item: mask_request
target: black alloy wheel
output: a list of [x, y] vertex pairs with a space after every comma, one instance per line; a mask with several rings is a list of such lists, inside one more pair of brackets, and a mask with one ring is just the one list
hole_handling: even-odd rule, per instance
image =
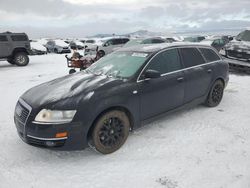
[[208, 96], [206, 103], [206, 105], [210, 107], [214, 107], [219, 105], [223, 97], [224, 91], [224, 84], [221, 80], [217, 80], [213, 85]]
[[120, 111], [116, 110], [113, 110], [106, 113], [100, 117], [96, 123], [92, 133], [92, 138], [93, 144], [96, 150], [103, 154], [109, 154], [114, 152], [120, 148], [125, 142], [129, 134], [130, 124], [129, 118], [127, 116], [125, 112]]

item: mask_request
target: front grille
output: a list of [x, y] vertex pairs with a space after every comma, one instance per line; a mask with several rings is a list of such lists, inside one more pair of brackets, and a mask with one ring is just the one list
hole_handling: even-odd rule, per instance
[[17, 104], [15, 110], [15, 115], [19, 122], [25, 125], [29, 116], [30, 112], [31, 112], [31, 108], [27, 103], [20, 99]]

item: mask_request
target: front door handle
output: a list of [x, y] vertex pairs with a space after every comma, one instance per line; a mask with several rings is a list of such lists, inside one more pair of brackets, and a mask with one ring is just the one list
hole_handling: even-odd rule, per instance
[[185, 77], [180, 77], [178, 78], [177, 79], [178, 82], [183, 82], [184, 78]]
[[208, 69], [207, 72], [210, 73], [212, 72], [212, 69]]

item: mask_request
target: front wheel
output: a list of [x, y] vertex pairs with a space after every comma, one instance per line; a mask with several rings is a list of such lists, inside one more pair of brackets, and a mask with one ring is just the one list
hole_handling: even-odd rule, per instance
[[29, 58], [27, 54], [28, 53], [23, 52], [19, 52], [15, 54], [14, 59], [14, 63], [18, 66], [26, 66], [29, 62]]
[[101, 58], [105, 56], [105, 52], [103, 50], [99, 50], [101, 51], [98, 51], [98, 53]]
[[217, 80], [213, 85], [214, 86], [212, 86], [207, 99], [205, 104], [209, 107], [215, 107], [219, 105], [222, 99], [224, 92], [224, 84], [221, 80]]
[[102, 115], [97, 121], [92, 132], [92, 138], [93, 144], [96, 150], [101, 153], [104, 154], [109, 154], [114, 152], [118, 150], [125, 142], [126, 141], [129, 134], [130, 126], [130, 122], [128, 117], [125, 112], [120, 111], [116, 110], [112, 110]]

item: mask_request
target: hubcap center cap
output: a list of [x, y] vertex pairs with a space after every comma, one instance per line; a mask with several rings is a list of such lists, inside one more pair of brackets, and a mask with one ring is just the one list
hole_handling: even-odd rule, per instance
[[113, 133], [114, 135], [114, 130], [112, 128], [110, 131], [111, 136]]

